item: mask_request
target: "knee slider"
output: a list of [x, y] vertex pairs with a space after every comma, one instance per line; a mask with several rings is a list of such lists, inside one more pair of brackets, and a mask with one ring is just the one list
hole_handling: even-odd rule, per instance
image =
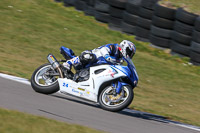
[[85, 51], [81, 53], [80, 58], [80, 62], [83, 64], [87, 64], [91, 63], [95, 61], [96, 57], [92, 52], [88, 51]]

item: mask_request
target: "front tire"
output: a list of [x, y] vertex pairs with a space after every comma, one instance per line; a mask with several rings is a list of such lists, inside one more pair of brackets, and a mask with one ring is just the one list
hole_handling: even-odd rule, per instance
[[31, 85], [34, 90], [39, 93], [46, 94], [51, 94], [57, 92], [59, 89], [59, 85], [57, 79], [61, 76], [51, 76], [46, 73], [56, 73], [56, 71], [52, 68], [51, 64], [47, 63], [47, 64], [42, 65], [38, 68], [36, 69], [32, 75], [31, 80]]
[[107, 86], [106, 88], [102, 90], [99, 96], [99, 103], [102, 108], [109, 111], [115, 112], [120, 111], [129, 106], [131, 103], [134, 97], [134, 93], [133, 90], [131, 86], [123, 86], [121, 93], [116, 95], [112, 95], [113, 92], [115, 88], [114, 88], [111, 86]]

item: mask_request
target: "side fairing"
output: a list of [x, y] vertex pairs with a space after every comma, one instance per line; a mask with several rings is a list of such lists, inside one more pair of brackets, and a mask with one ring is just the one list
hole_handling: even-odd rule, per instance
[[138, 76], [136, 71], [133, 67], [127, 66], [122, 66], [118, 65], [113, 67], [115, 67], [115, 68], [122, 72], [127, 76], [131, 83], [134, 88], [137, 84], [138, 80]]
[[[93, 67], [91, 67], [91, 74], [93, 74], [94, 85], [95, 93], [98, 94], [100, 86], [104, 83], [108, 81], [111, 81], [120, 77], [122, 77], [126, 76], [125, 74], [112, 66], [108, 65], [104, 65], [104, 69], [105, 69], [104, 71], [98, 74], [95, 74], [95, 72], [97, 69]], [[102, 65], [101, 68], [102, 70]]]
[[59, 78], [58, 80], [61, 94], [62, 93], [67, 93], [80, 97], [96, 102], [97, 102], [98, 98], [98, 94], [100, 86], [104, 83], [118, 78], [126, 76], [124, 73], [113, 67], [109, 65], [99, 65], [101, 66], [90, 67], [90, 77], [87, 81], [79, 82], [75, 82], [72, 80], [64, 78], [65, 79]]

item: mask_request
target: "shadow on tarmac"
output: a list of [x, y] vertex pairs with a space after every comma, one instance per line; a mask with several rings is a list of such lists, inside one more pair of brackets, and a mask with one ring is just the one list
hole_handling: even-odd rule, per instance
[[[169, 123], [169, 119], [168, 121], [167, 118], [162, 116], [157, 115], [144, 112], [133, 110], [127, 108], [121, 111], [117, 112], [114, 113], [117, 113], [128, 116], [133, 117], [139, 118], [147, 120], [152, 120], [164, 123]], [[78, 97], [78, 98], [72, 95], [65, 96], [54, 94], [52, 95], [50, 95], [56, 98], [62, 99], [74, 102], [88, 106], [97, 108], [101, 109], [102, 108], [98, 105], [100, 104], [95, 103], [85, 99], [81, 98]], [[71, 97], [68, 97], [69, 96]]]

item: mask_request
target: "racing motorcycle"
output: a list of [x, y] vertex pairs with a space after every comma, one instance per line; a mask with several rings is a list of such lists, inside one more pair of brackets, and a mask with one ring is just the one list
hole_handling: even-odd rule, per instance
[[75, 57], [74, 52], [70, 49], [63, 46], [60, 49], [60, 53], [64, 56], [65, 60], [57, 61], [54, 55], [50, 54], [46, 57], [49, 63], [42, 65], [33, 72], [31, 79], [31, 85], [34, 90], [39, 93], [47, 94], [51, 94], [57, 92], [64, 94], [70, 94], [74, 96], [80, 97], [94, 102], [99, 103], [100, 107], [104, 109], [109, 111], [113, 111], [113, 112], [122, 110], [128, 106], [132, 101], [134, 97], [134, 93], [133, 89], [137, 86], [138, 81], [138, 77], [135, 66], [132, 61], [129, 57], [123, 57], [124, 63], [122, 63], [127, 65], [117, 64], [112, 64], [108, 62], [103, 58], [98, 60], [98, 62], [91, 65], [85, 67], [81, 69], [75, 68], [75, 72], [67, 70], [63, 67], [61, 62], [64, 62]]

